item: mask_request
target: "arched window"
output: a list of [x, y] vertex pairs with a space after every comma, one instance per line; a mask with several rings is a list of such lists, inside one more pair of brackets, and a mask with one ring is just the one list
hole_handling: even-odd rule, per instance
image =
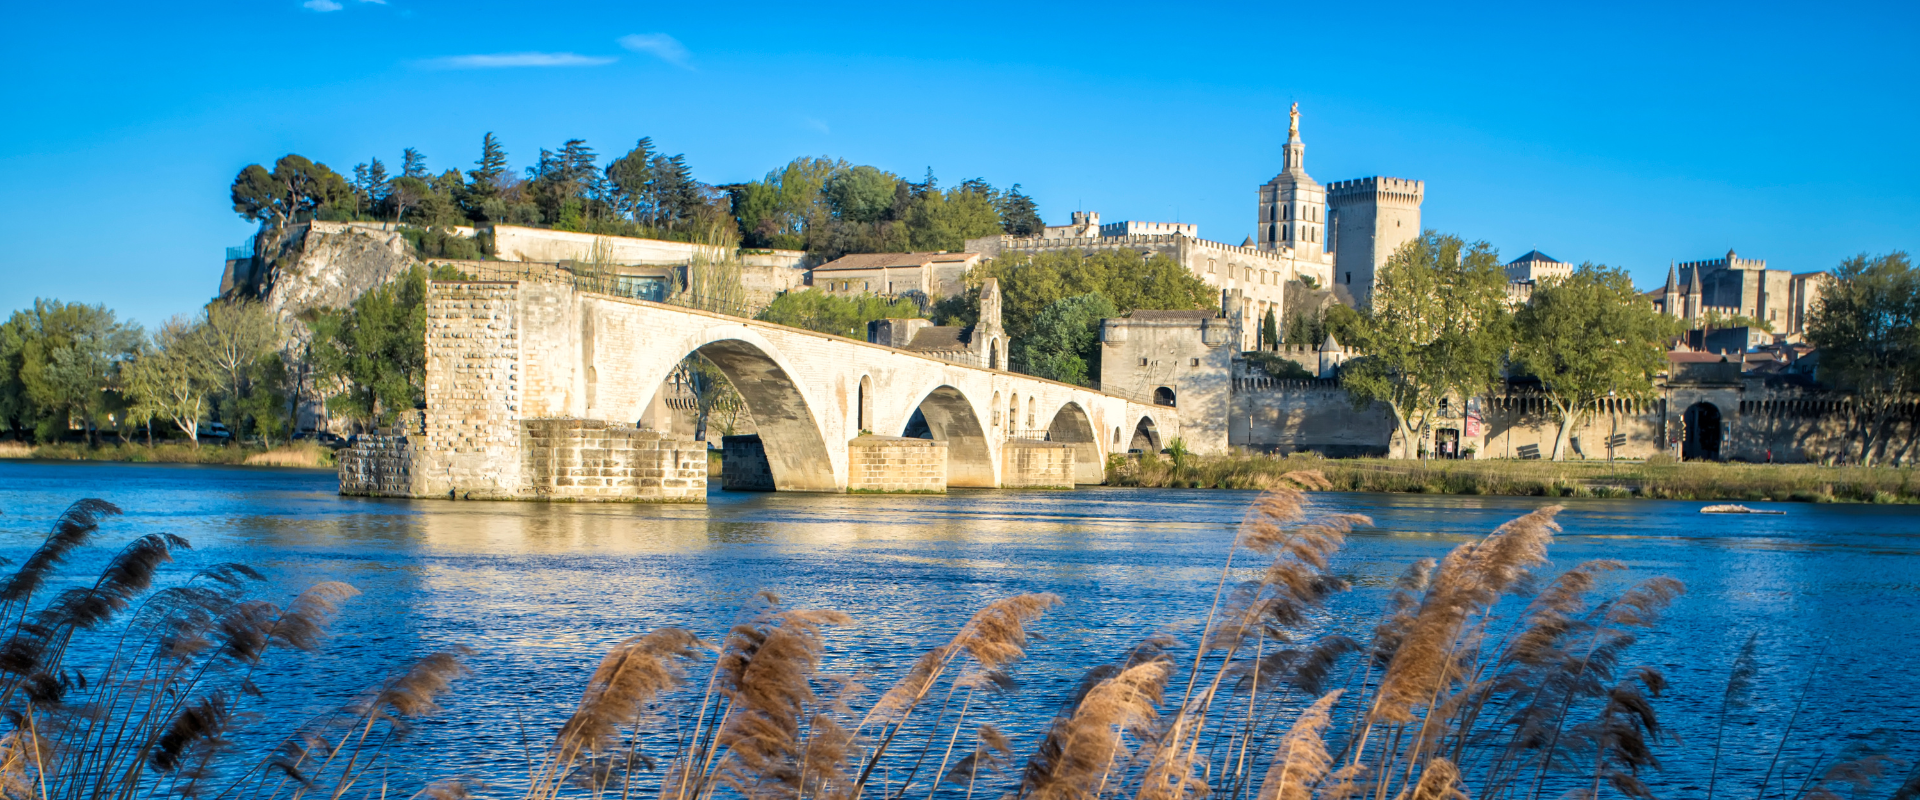
[[1010, 400], [1007, 415], [1010, 432], [1018, 426], [1019, 400], [1017, 393], [1010, 396]]
[[1172, 407], [1176, 407], [1176, 398], [1174, 390], [1169, 387], [1162, 386], [1155, 389], [1153, 397], [1153, 402], [1157, 405]]
[[997, 338], [990, 339], [989, 348], [988, 363], [987, 365], [989, 369], [999, 369], [999, 343]]
[[991, 408], [991, 425], [995, 427], [1001, 425], [1001, 420], [999, 406], [1001, 400], [1001, 396], [999, 392], [995, 392], [993, 396]]
[[1113, 446], [1118, 447], [1121, 442], [1121, 428], [1115, 427], [1113, 431]]
[[871, 376], [863, 375], [860, 380], [857, 391], [856, 410], [857, 431], [870, 431], [874, 429], [874, 421], [872, 415], [872, 385]]
[[1032, 430], [1035, 426], [1036, 413], [1035, 413], [1036, 399], [1030, 396], [1029, 398], [1026, 421], [1026, 427]]

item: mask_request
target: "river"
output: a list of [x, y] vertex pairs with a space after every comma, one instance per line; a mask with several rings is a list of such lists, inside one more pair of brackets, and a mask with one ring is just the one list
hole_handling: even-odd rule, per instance
[[[1046, 636], [1014, 671], [1024, 689], [997, 710], [1023, 745], [1085, 667], [1109, 660], [1148, 633], [1202, 618], [1235, 524], [1251, 492], [1085, 488], [1069, 492], [957, 491], [944, 497], [710, 493], [708, 505], [665, 506], [405, 501], [339, 497], [330, 472], [217, 467], [0, 461], [0, 554], [19, 562], [68, 502], [103, 497], [127, 511], [103, 525], [102, 542], [64, 570], [69, 581], [91, 576], [114, 544], [154, 530], [175, 533], [194, 543], [168, 575], [223, 561], [247, 562], [269, 575], [268, 597], [283, 597], [316, 580], [343, 580], [365, 593], [346, 604], [323, 655], [280, 659], [266, 679], [273, 718], [290, 726], [431, 651], [460, 643], [474, 648], [473, 673], [394, 755], [396, 764], [432, 777], [512, 774], [521, 769], [521, 724], [537, 739], [563, 719], [603, 650], [625, 635], [675, 624], [717, 639], [744, 600], [764, 588], [799, 606], [839, 609], [858, 623], [830, 633], [832, 667], [867, 666], [888, 680], [991, 599], [1022, 592], [1055, 592], [1067, 600], [1036, 628]], [[1552, 557], [1557, 567], [1601, 557], [1625, 562], [1624, 580], [1671, 574], [1689, 587], [1663, 624], [1628, 655], [1627, 663], [1659, 666], [1673, 684], [1660, 706], [1672, 728], [1691, 742], [1709, 735], [1731, 661], [1749, 634], [1758, 632], [1760, 703], [1736, 735], [1734, 772], [1764, 768], [1796, 692], [1812, 686], [1789, 757], [1807, 761], [1848, 734], [1879, 726], [1919, 741], [1920, 511], [1911, 506], [1752, 504], [1786, 511], [1780, 516], [1702, 516], [1697, 502], [1567, 499]], [[1376, 524], [1356, 531], [1333, 565], [1356, 586], [1329, 606], [1334, 620], [1360, 619], [1380, 608], [1388, 584], [1411, 560], [1435, 556], [1547, 501], [1528, 498], [1323, 493], [1319, 508], [1368, 514]], [[1673, 751], [1658, 785], [1684, 790], [1699, 773], [1699, 747]]]

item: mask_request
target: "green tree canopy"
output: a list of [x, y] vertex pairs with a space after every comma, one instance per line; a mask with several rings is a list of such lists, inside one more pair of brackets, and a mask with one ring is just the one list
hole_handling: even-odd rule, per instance
[[359, 198], [347, 180], [324, 165], [290, 153], [277, 161], [271, 173], [256, 163], [243, 168], [231, 186], [230, 196], [235, 212], [248, 220], [280, 226], [310, 218], [323, 209], [338, 208], [353, 214]]
[[[361, 424], [381, 424], [424, 401], [425, 357], [425, 302], [428, 273], [416, 265], [400, 278], [364, 293], [345, 309], [329, 309], [312, 314], [307, 323], [313, 335], [310, 358], [330, 411]], [[453, 280], [462, 277], [455, 269], [440, 265], [430, 276], [436, 280]]]
[[841, 297], [817, 291], [791, 291], [779, 296], [756, 316], [759, 320], [865, 341], [867, 336], [867, 322], [891, 318], [914, 318], [922, 315], [922, 311], [916, 302], [905, 299], [887, 299], [872, 295]]
[[0, 329], [0, 412], [17, 434], [31, 427], [39, 441], [52, 441], [77, 425], [86, 431], [90, 443], [95, 440], [97, 428], [117, 406], [121, 364], [136, 355], [144, 344], [140, 327], [118, 321], [114, 313], [104, 307], [36, 299], [33, 309], [16, 311]]
[[[1090, 252], [1074, 251], [1008, 255], [983, 263], [968, 274], [969, 285], [976, 287], [988, 277], [997, 279], [1003, 295], [1003, 324], [1015, 345], [1033, 331], [1032, 325], [1046, 307], [1065, 298], [1097, 293], [1110, 301], [1117, 313], [1124, 314], [1137, 309], [1170, 310], [1218, 308], [1216, 291], [1166, 255], [1155, 254], [1149, 257], [1135, 250]], [[941, 308], [950, 317], [971, 322], [978, 296], [970, 293], [969, 309], [962, 311], [944, 303]]]
[[1395, 417], [1404, 447], [1422, 440], [1443, 400], [1463, 404], [1466, 398], [1484, 394], [1497, 378], [1509, 343], [1510, 318], [1506, 306], [1506, 278], [1496, 252], [1484, 242], [1468, 244], [1458, 237], [1427, 231], [1395, 252], [1377, 275], [1364, 324], [1350, 331], [1343, 343], [1365, 355], [1342, 366], [1342, 384], [1358, 402], [1378, 401], [1388, 405]]
[[1678, 320], [1655, 311], [1634, 287], [1625, 271], [1591, 263], [1581, 265], [1567, 278], [1542, 282], [1533, 292], [1530, 303], [1515, 312], [1514, 365], [1539, 380], [1560, 425], [1551, 456], [1556, 462], [1566, 457], [1570, 433], [1607, 397], [1646, 401], [1656, 396], [1655, 376], [1667, 368], [1666, 341], [1680, 332]]
[[1889, 425], [1901, 405], [1911, 401], [1920, 388], [1920, 275], [1906, 253], [1897, 251], [1881, 256], [1858, 255], [1842, 262], [1819, 298], [1808, 321], [1807, 340], [1819, 348], [1819, 377], [1829, 384], [1855, 392], [1860, 411], [1853, 416], [1852, 439], [1858, 443], [1858, 460], [1870, 465], [1876, 461]]
[[1085, 386], [1096, 385], [1099, 375], [1098, 347], [1101, 321], [1118, 315], [1119, 311], [1107, 297], [1096, 292], [1060, 299], [1044, 307], [1033, 321], [1027, 336], [1013, 341], [1011, 369], [1041, 378]]

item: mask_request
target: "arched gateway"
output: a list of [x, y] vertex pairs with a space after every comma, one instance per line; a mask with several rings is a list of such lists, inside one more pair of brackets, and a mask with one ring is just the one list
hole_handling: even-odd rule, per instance
[[[779, 325], [530, 281], [431, 282], [427, 302], [427, 408], [393, 435], [373, 436], [343, 457], [342, 492], [392, 496], [702, 502], [706, 491], [707, 445], [636, 427], [671, 372], [684, 357], [695, 352], [714, 364], [738, 389], [758, 432], [764, 487], [784, 491], [843, 491], [865, 488], [904, 452], [931, 486], [1033, 486], [1096, 482], [1112, 445], [1096, 431], [1129, 428], [1151, 414], [1150, 437], [1179, 429], [1175, 410], [1077, 387]], [[998, 399], [1018, 396], [1017, 408], [995, 409]], [[1054, 470], [1061, 478], [1024, 474], [1024, 470]]]

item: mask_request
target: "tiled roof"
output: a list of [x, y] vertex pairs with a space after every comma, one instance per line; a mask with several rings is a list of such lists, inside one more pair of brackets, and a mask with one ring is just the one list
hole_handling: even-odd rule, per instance
[[979, 255], [974, 253], [938, 253], [924, 252], [920, 253], [889, 253], [851, 254], [816, 268], [816, 271], [861, 270], [887, 268], [916, 267], [936, 263], [964, 262]]
[[1508, 264], [1518, 264], [1533, 261], [1540, 261], [1554, 263], [1564, 263], [1544, 254], [1537, 250], [1531, 250]]
[[901, 349], [916, 351], [935, 351], [939, 352], [967, 350], [964, 334], [967, 329], [959, 326], [928, 326], [920, 329], [909, 343]]

